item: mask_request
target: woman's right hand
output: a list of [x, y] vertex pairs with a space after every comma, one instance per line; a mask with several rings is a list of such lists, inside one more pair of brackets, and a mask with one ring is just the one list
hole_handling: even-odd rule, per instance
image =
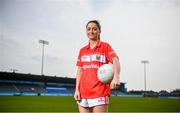
[[77, 90], [76, 89], [74, 96], [74, 97], [76, 101], [80, 101], [81, 97], [80, 99], [80, 92]]

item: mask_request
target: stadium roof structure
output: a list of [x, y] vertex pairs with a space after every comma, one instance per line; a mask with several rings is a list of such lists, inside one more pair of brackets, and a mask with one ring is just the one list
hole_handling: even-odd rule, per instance
[[75, 78], [62, 77], [50, 76], [41, 75], [29, 74], [20, 73], [8, 72], [0, 72], [0, 80], [12, 80], [27, 81], [32, 81], [41, 82], [45, 82], [60, 83], [64, 83], [75, 84], [75, 80], [76, 82]]

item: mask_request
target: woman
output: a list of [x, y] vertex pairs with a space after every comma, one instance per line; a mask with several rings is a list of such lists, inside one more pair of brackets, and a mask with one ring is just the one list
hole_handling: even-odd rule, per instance
[[[89, 39], [89, 44], [82, 48], [80, 50], [77, 62], [77, 68], [78, 66], [76, 77], [76, 87], [74, 97], [77, 102], [79, 106], [79, 112], [82, 113], [93, 113], [98, 112], [107, 113], [108, 111], [108, 106], [110, 93], [110, 89], [114, 90], [117, 89], [120, 84], [120, 65], [119, 60], [117, 56], [114, 51], [108, 43], [100, 41], [101, 26], [97, 20], [92, 20], [87, 23], [86, 28], [86, 32]], [[99, 81], [97, 77], [97, 71], [98, 69], [101, 65], [109, 63], [110, 61], [113, 65], [114, 75], [111, 84], [105, 84]]]

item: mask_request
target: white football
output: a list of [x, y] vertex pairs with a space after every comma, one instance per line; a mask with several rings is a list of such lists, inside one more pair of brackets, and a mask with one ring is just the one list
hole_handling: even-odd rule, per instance
[[110, 83], [112, 81], [113, 77], [113, 69], [112, 64], [105, 64], [101, 66], [100, 66], [97, 73], [98, 78], [101, 82], [106, 83]]

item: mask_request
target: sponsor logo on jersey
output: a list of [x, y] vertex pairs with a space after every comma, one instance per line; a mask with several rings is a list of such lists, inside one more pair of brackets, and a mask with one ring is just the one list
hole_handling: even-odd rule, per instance
[[81, 61], [84, 62], [88, 62], [99, 61], [97, 62], [105, 63], [106, 61], [106, 56], [105, 55], [97, 54], [93, 54], [91, 55], [85, 55], [81, 57]]

